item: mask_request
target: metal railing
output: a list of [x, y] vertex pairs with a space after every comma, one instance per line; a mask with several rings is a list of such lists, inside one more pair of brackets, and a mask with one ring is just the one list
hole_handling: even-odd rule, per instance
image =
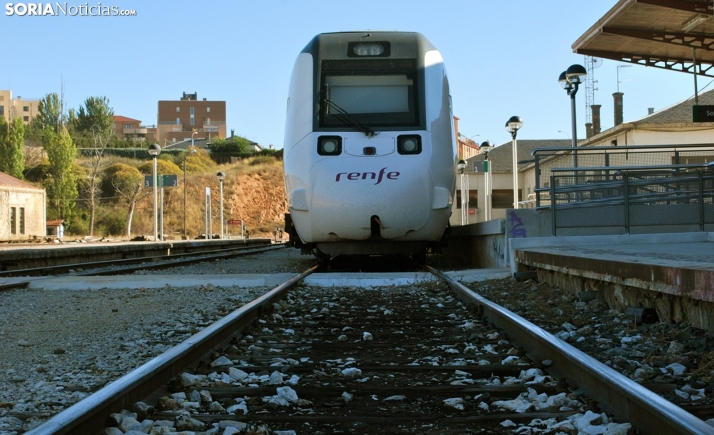
[[686, 225], [699, 227], [699, 231], [704, 231], [705, 225], [714, 224], [714, 162], [703, 164], [689, 164], [634, 166], [582, 167], [552, 167], [547, 195], [549, 206], [540, 206], [551, 210], [552, 235], [556, 236], [558, 228], [607, 227], [623, 227], [629, 235], [632, 226]]
[[[534, 157], [535, 181], [534, 191], [536, 208], [549, 208], [550, 176], [555, 168], [586, 168], [593, 172], [599, 172], [606, 179], [613, 176], [613, 167], [641, 167], [662, 165], [666, 166], [693, 163], [703, 163], [704, 159], [714, 160], [714, 144], [684, 144], [682, 145], [648, 145], [626, 146], [600, 146], [575, 148], [570, 147], [536, 148], [531, 153]], [[585, 174], [583, 170], [578, 175]]]

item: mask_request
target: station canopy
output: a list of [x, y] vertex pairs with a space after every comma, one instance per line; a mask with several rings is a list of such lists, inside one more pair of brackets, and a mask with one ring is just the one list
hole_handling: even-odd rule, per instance
[[689, 73], [714, 77], [714, 21], [713, 14], [714, 6], [711, 0], [621, 0], [599, 20], [572, 45], [573, 51], [578, 54]]

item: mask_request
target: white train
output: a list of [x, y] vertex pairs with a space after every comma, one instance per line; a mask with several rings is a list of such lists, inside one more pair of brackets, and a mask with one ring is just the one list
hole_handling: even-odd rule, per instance
[[422, 256], [426, 249], [440, 242], [446, 230], [454, 198], [456, 147], [448, 82], [441, 54], [423, 35], [409, 32], [342, 32], [319, 34], [300, 53], [293, 69], [288, 98], [284, 145], [284, 171], [289, 213], [286, 217], [286, 229], [294, 246], [313, 252], [320, 258], [341, 254], [356, 255], [403, 255]]

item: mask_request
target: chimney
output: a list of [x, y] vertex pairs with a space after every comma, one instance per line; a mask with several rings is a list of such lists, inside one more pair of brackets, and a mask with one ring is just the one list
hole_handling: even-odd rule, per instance
[[623, 120], [623, 97], [624, 93], [620, 92], [615, 92], [617, 93], [613, 93], [614, 103], [614, 125], [616, 126], [622, 124]]
[[598, 135], [601, 131], [601, 118], [600, 113], [601, 105], [591, 105], [591, 109], [593, 124], [592, 128], [593, 130], [593, 135]]
[[649, 107], [651, 108], [648, 108], [648, 115], [652, 115], [654, 113], [655, 109], [653, 107]]

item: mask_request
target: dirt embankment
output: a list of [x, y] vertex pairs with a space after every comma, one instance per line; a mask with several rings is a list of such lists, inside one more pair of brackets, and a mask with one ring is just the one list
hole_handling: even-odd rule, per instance
[[287, 207], [286, 197], [281, 172], [279, 176], [254, 173], [252, 174], [241, 174], [237, 176], [237, 183], [233, 183], [224, 189], [225, 210], [232, 216], [239, 216], [244, 220], [247, 227], [260, 231], [271, 231], [276, 227], [282, 227]]

